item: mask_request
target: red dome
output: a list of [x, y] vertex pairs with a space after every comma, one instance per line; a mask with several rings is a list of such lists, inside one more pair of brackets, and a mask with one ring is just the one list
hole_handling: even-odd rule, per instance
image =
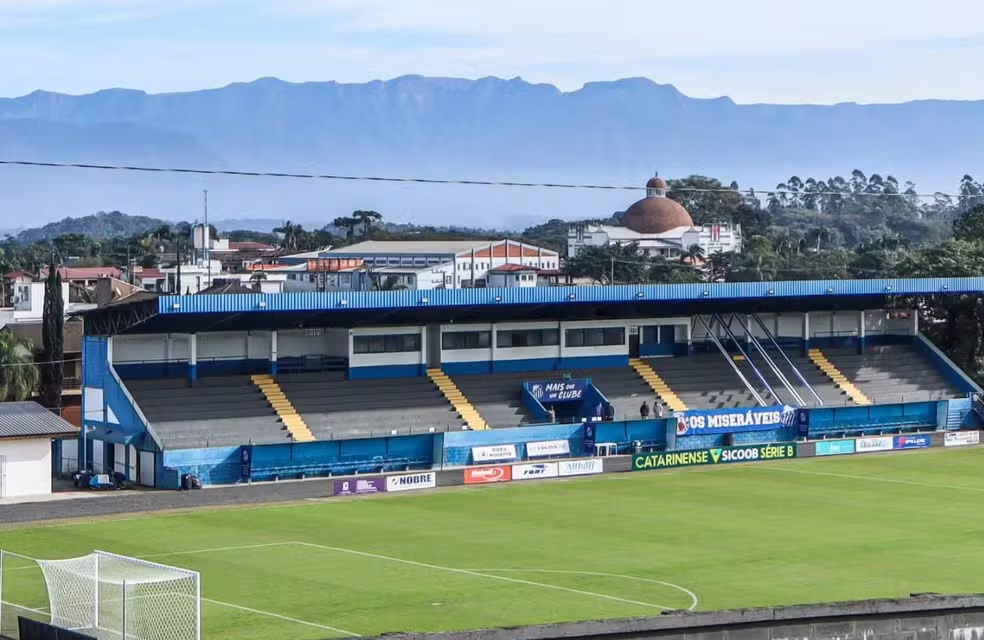
[[[633, 204], [626, 212], [622, 220], [623, 224], [628, 228], [639, 233], [648, 234], [660, 234], [679, 227], [690, 227], [694, 226], [693, 220], [685, 208], [675, 201], [664, 197], [648, 197]], [[662, 180], [657, 177], [652, 180]]]
[[668, 188], [666, 181], [662, 178], [657, 176], [652, 178], [647, 182], [646, 187], [648, 189], [656, 189], [667, 190]]

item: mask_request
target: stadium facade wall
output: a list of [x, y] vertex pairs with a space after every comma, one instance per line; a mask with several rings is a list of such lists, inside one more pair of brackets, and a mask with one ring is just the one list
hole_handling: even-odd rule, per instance
[[82, 427], [79, 438], [80, 466], [99, 472], [109, 473], [115, 471], [124, 472], [130, 482], [153, 485], [163, 472], [159, 440], [112, 365], [112, 340], [99, 336], [85, 336], [83, 344]]
[[[628, 320], [555, 321], [452, 324], [425, 326], [384, 326], [347, 329], [315, 328], [275, 331], [205, 332], [196, 334], [122, 335], [111, 338], [114, 366], [123, 379], [213, 376], [285, 371], [321, 367], [325, 359], [337, 364], [347, 360], [350, 378], [375, 378], [424, 376], [428, 367], [442, 367], [449, 375], [626, 366], [636, 339], [640, 357], [683, 355], [710, 345], [706, 327], [693, 317], [670, 317]], [[910, 340], [917, 334], [918, 320], [915, 312], [853, 311], [760, 314], [763, 323], [784, 348], [804, 350], [810, 347], [847, 346], [862, 348], [866, 345]], [[622, 329], [622, 343], [587, 347], [568, 344], [569, 329]], [[418, 339], [408, 351], [369, 352], [355, 346], [358, 338], [417, 334]], [[498, 337], [501, 332], [551, 331], [556, 343], [520, 347]], [[444, 338], [449, 334], [482, 332], [482, 345], [467, 349]], [[738, 317], [749, 325], [748, 332], [762, 340], [766, 332], [745, 316]], [[731, 327], [739, 339], [747, 332], [737, 321]], [[727, 334], [718, 327], [719, 339]]]

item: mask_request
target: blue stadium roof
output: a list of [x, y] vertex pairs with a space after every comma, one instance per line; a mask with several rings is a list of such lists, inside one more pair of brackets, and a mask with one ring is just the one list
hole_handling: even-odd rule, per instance
[[984, 277], [961, 278], [893, 279], [639, 285], [489, 289], [372, 291], [172, 296], [135, 296], [132, 304], [124, 300], [86, 313], [86, 334], [153, 333], [264, 330], [329, 326], [342, 327], [445, 323], [675, 317], [718, 312], [788, 312], [849, 309], [872, 309], [892, 306], [898, 297], [932, 294], [984, 293]]
[[961, 278], [840, 280], [652, 285], [636, 285], [522, 288], [327, 292], [239, 295], [162, 296], [158, 300], [158, 313], [166, 315], [179, 314], [344, 310], [376, 310], [425, 306], [442, 308], [511, 305], [533, 305], [571, 303], [620, 303], [646, 301], [678, 302], [710, 300], [769, 300], [811, 297], [871, 296], [984, 292], [984, 277]]

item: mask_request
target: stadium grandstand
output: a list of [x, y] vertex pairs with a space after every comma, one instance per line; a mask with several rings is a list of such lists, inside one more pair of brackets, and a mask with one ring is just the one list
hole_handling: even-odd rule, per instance
[[[197, 474], [206, 484], [478, 463], [473, 446], [517, 444], [514, 460], [527, 457], [525, 442], [567, 439], [571, 454], [596, 446], [601, 453], [827, 437], [847, 433], [899, 433], [960, 428], [978, 420], [973, 399], [982, 390], [919, 332], [919, 313], [910, 306], [911, 296], [984, 291], [984, 278], [923, 279], [404, 291], [172, 296], [138, 294], [85, 313], [82, 432], [77, 456], [94, 471], [117, 470], [138, 484], [175, 488], [184, 474]], [[782, 419], [753, 430], [687, 430], [683, 417], [750, 414], [780, 407]]]

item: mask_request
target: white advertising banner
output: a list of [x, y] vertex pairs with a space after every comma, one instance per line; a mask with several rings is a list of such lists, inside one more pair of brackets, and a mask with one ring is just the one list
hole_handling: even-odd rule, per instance
[[499, 445], [472, 447], [472, 454], [474, 462], [478, 463], [483, 462], [491, 462], [513, 460], [519, 457], [517, 454], [517, 449], [515, 444], [506, 444], [504, 445]]
[[512, 465], [512, 480], [529, 480], [543, 478], [555, 478], [559, 476], [559, 471], [558, 464], [554, 462], [548, 462], [544, 463], [537, 463]]
[[422, 472], [420, 473], [396, 476], [388, 476], [386, 480], [387, 485], [386, 492], [396, 492], [436, 488], [436, 472]]
[[526, 446], [528, 457], [541, 457], [565, 455], [570, 455], [570, 444], [568, 440], [553, 440], [551, 441], [529, 442]]
[[859, 453], [883, 451], [888, 451], [893, 449], [894, 445], [892, 436], [878, 437], [860, 438], [855, 441], [856, 452]]
[[559, 461], [558, 466], [559, 476], [563, 477], [584, 475], [599, 474], [603, 473], [603, 460], [596, 458], [592, 459]]
[[965, 446], [980, 445], [980, 431], [962, 431], [960, 432], [946, 432], [944, 435], [944, 447]]

